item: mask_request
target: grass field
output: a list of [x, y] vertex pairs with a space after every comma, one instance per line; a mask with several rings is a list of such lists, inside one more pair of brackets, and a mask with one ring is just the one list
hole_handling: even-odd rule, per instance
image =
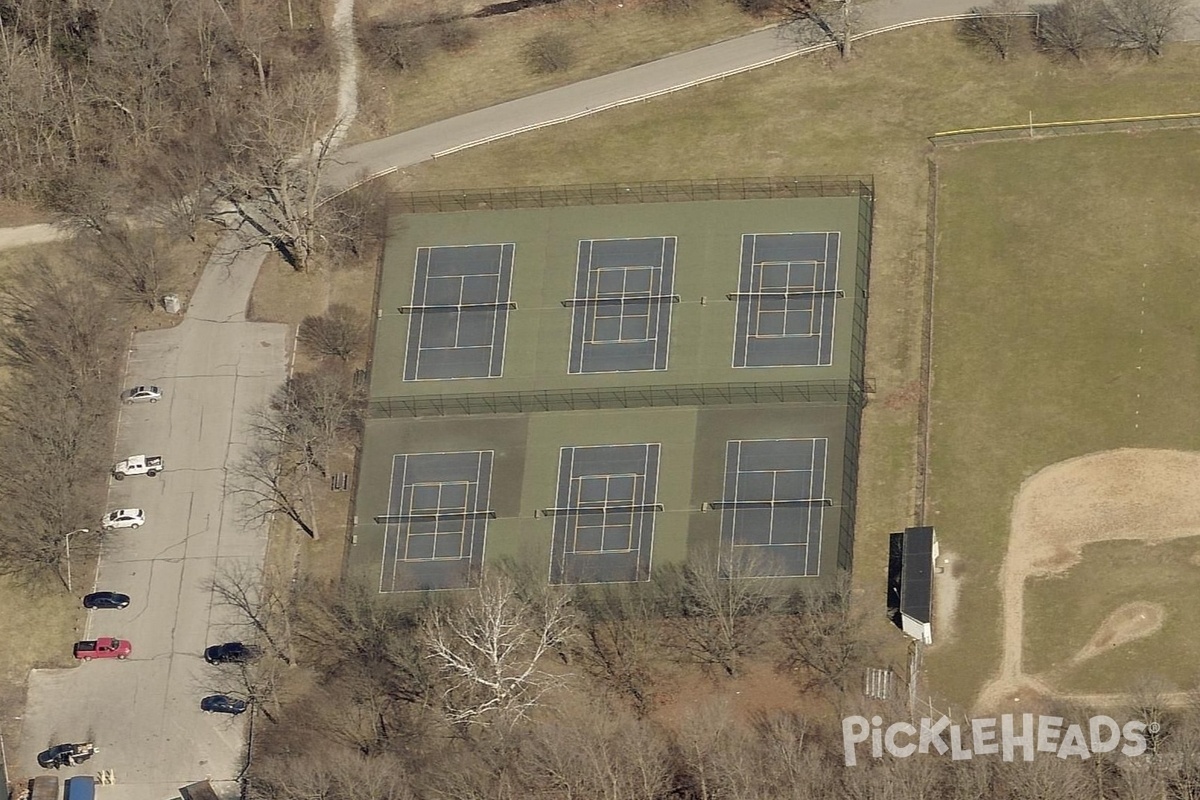
[[[480, 37], [473, 47], [457, 53], [435, 53], [425, 66], [407, 73], [384, 72], [364, 62], [357, 136], [364, 139], [411, 128], [487, 106], [634, 65], [752, 31], [768, 23], [740, 11], [728, 0], [698, 0], [690, 12], [666, 15], [639, 1], [599, 0], [595, 2], [580, 1], [467, 22]], [[524, 63], [520, 50], [531, 38], [546, 32], [560, 33], [570, 39], [576, 59], [569, 69], [542, 75], [533, 74]]]
[[[931, 497], [944, 546], [962, 555], [965, 569], [953, 641], [928, 653], [931, 683], [960, 705], [997, 664], [999, 628], [996, 576], [1006, 545], [1011, 502], [1022, 480], [1051, 463], [1117, 446], [1200, 450], [1194, 403], [1200, 384], [1192, 290], [1200, 276], [1192, 245], [1200, 231], [1200, 212], [1180, 199], [1194, 191], [1193, 175], [1180, 168], [1200, 144], [1200, 134], [1185, 131], [1136, 136], [1114, 134], [1038, 142], [988, 145], [942, 156], [935, 346]], [[1160, 633], [1100, 657], [1062, 676], [1056, 685], [1075, 692], [1124, 692], [1142, 671], [1158, 674], [1180, 686], [1191, 683], [1200, 649], [1192, 632], [1196, 618], [1195, 568], [1188, 559], [1198, 545], [1194, 538], [1149, 548], [1136, 542], [1105, 542], [1087, 547], [1082, 562], [1061, 577], [1031, 580], [1026, 597], [1025, 662], [1029, 672], [1047, 669], [1083, 646], [1102, 618], [1123, 602], [1138, 599], [1163, 602], [1169, 613]]]
[[[398, 188], [415, 189], [772, 174], [875, 174], [877, 193], [866, 375], [877, 379], [879, 393], [865, 411], [855, 572], [867, 598], [882, 597], [887, 533], [912, 521], [922, 274], [924, 259], [928, 137], [933, 131], [1023, 122], [1032, 110], [1035, 120], [1111, 117], [1195, 110], [1200, 48], [1176, 45], [1158, 62], [1117, 59], [1081, 65], [1057, 65], [1031, 54], [1001, 65], [966, 48], [944, 24], [880, 36], [861, 43], [851, 64], [827, 58], [800, 59], [666, 98], [508, 140], [414, 168], [393, 182]], [[1059, 146], [1080, 151], [1046, 174], [1061, 177], [1086, 166], [1111, 163], [1089, 153], [1125, 141], [1158, 164], [1170, 163], [1166, 156], [1152, 156], [1159, 142], [1189, 141], [1189, 136], [1170, 132], [1143, 136], [1084, 137]], [[976, 668], [956, 668], [948, 650], [946, 659], [931, 661], [931, 676], [955, 698], [971, 696], [992, 664], [987, 658], [971, 659]], [[1145, 177], [1123, 183], [1093, 172], [1093, 203], [1116, 204], [1148, 187]], [[997, 645], [999, 631], [992, 599], [981, 598], [975, 607], [962, 603], [959, 616], [992, 611], [968, 639], [985, 653]], [[983, 174], [960, 179], [979, 192], [972, 207], [984, 237], [1006, 233], [993, 219]], [[1007, 179], [1027, 178], [1037, 186], [1036, 171], [1022, 159], [1035, 150], [1023, 144], [995, 145], [1020, 155], [1004, 159]], [[979, 321], [960, 317], [940, 330], [940, 342], [961, 332], [974, 342]], [[982, 557], [999, 555], [1003, 527], [976, 534], [992, 543], [981, 545]], [[997, 569], [978, 565], [965, 590]], [[965, 498], [962, 507], [981, 525], [984, 521]], [[1054, 290], [1080, 293], [1083, 282]], [[1057, 412], [1068, 420], [1072, 413], [1064, 401]], [[1071, 367], [1060, 363], [1055, 372], [1065, 378]], [[1175, 143], [1166, 152], [1177, 154], [1188, 145]], [[1061, 442], [1071, 437], [1050, 432], [1048, 438]], [[1007, 289], [996, 300], [1007, 303]]]

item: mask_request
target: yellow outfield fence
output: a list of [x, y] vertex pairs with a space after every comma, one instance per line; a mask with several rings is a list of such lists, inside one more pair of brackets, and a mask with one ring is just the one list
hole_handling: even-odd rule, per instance
[[1181, 113], [1132, 117], [1046, 122], [1031, 122], [1024, 124], [976, 128], [933, 133], [928, 139], [934, 146], [1020, 139], [1107, 132], [1132, 132], [1146, 130], [1200, 126], [1200, 112]]

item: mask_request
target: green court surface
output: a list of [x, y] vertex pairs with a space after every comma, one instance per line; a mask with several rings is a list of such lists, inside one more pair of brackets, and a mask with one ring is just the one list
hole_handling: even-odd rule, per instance
[[[386, 592], [466, 586], [488, 562], [511, 558], [545, 568], [552, 583], [645, 581], [655, 564], [685, 561], [698, 547], [785, 554], [765, 570], [788, 577], [825, 577], [850, 564], [859, 416], [863, 397], [862, 354], [871, 203], [866, 195], [402, 214], [394, 217], [383, 266], [370, 386], [370, 410], [360, 467], [349, 572]], [[570, 373], [569, 361], [578, 357], [580, 316], [562, 300], [578, 296], [582, 242], [626, 242], [674, 236], [673, 282], [665, 369]], [[408, 333], [439, 343], [480, 320], [456, 310], [423, 323], [419, 316], [433, 308], [438, 254], [481, 245], [510, 259], [511, 288], [505, 317], [490, 312], [481, 318], [501, 333], [490, 344], [502, 352], [502, 373], [496, 377], [412, 379], [412, 355], [440, 357], [447, 348], [414, 349]], [[629, 471], [624, 467], [587, 467], [576, 479], [563, 448], [603, 459], [627, 445], [646, 446], [648, 468], [630, 478], [654, 510], [632, 516], [629, 548], [588, 550], [575, 508], [568, 519], [539, 511], [562, 506], [569, 488], [598, 474], [606, 486]], [[740, 269], [791, 270], [787, 247], [825, 242], [836, 268], [836, 301], [809, 266], [798, 281], [822, 299], [739, 300]], [[739, 336], [747, 347], [773, 308], [783, 327], [807, 326], [806, 335], [762, 336], [769, 344], [808, 347], [814, 362], [823, 340], [830, 364], [733, 367]], [[475, 501], [465, 516], [484, 521], [458, 543], [462, 515], [446, 506], [411, 528], [413, 494], [458, 482]], [[442, 474], [451, 462], [425, 457], [425, 474], [414, 479], [402, 454], [475, 454], [490, 467], [469, 476]], [[756, 240], [784, 247], [783, 267], [753, 252]], [[428, 534], [429, 551], [411, 558], [414, 531]], [[620, 506], [609, 503], [606, 520], [630, 519]], [[572, 559], [612, 566], [571, 569]], [[739, 302], [760, 302], [749, 312]]]

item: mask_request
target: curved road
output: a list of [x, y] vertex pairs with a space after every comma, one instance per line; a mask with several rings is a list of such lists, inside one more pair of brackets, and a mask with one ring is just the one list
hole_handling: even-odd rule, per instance
[[[245, 249], [230, 235], [215, 249], [179, 327], [137, 334], [131, 345], [126, 381], [158, 383], [166, 392], [164, 402], [123, 412], [118, 429], [118, 458], [135, 451], [164, 454], [168, 469], [159, 478], [133, 478], [111, 486], [109, 506], [137, 505], [147, 510], [146, 527], [108, 535], [97, 577], [102, 588], [125, 591], [135, 598], [129, 610], [92, 612], [87, 622], [89, 634], [129, 636], [136, 649], [130, 662], [95, 662], [71, 670], [38, 670], [31, 676], [21, 746], [10, 768], [14, 778], [31, 770], [35, 754], [50, 742], [95, 740], [101, 751], [80, 773], [111, 768], [119, 785], [99, 789], [101, 799], [164, 800], [186, 783], [207, 777], [226, 782], [236, 777], [244, 745], [244, 719], [207, 719], [195, 705], [205, 691], [233, 688], [199, 658], [205, 645], [237, 636], [237, 630], [204, 585], [221, 565], [260, 564], [266, 539], [265, 528], [242, 519], [230, 480], [245, 449], [247, 417], [285, 378], [289, 346], [287, 326], [248, 322], [244, 312], [266, 249]], [[766, 30], [343, 149], [328, 185], [343, 187], [433, 158], [437, 154], [578, 116], [799, 53], [777, 30]], [[867, 24], [875, 28], [968, 11], [971, 0], [878, 0], [866, 6]], [[337, 36], [343, 60], [339, 127], [343, 130], [356, 109], [353, 50], [346, 35]], [[49, 225], [0, 230], [0, 248], [61, 238]], [[335, 16], [341, 31], [351, 18], [352, 0], [339, 0]], [[1195, 35], [1195, 20], [1189, 20], [1187, 36]]]

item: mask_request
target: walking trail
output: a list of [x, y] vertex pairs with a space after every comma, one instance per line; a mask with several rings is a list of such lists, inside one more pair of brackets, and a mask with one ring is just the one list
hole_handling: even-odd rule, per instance
[[[800, 48], [778, 28], [770, 28], [612, 73], [482, 109], [340, 150], [337, 165], [328, 172], [327, 186], [343, 188], [456, 151], [549, 125], [563, 122], [763, 66], [808, 52], [813, 48]], [[864, 4], [863, 38], [905, 24], [917, 24], [969, 12], [979, 0], [877, 0]], [[353, 0], [338, 0], [331, 21], [340, 59], [339, 106], [336, 139], [342, 139], [357, 114], [357, 62], [353, 41]], [[0, 250], [64, 238], [54, 225], [36, 225], [0, 229]], [[1181, 39], [1200, 39], [1200, 18], [1190, 12], [1181, 26]], [[1194, 9], [1200, 0], [1188, 0], [1188, 8]]]

